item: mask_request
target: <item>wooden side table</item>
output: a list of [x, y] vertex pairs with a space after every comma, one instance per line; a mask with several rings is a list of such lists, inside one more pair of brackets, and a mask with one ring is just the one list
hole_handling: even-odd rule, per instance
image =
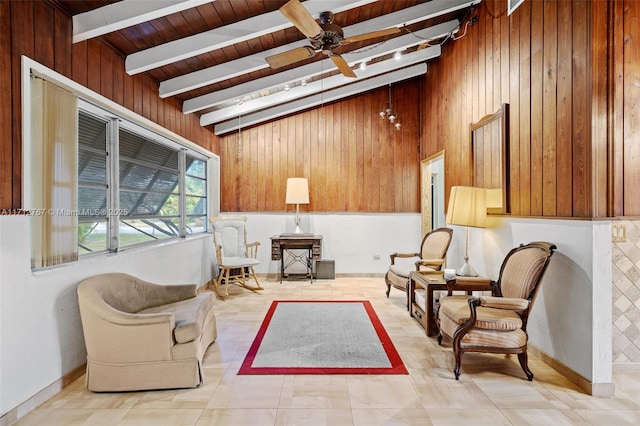
[[[428, 336], [434, 336], [438, 334], [438, 331], [434, 301], [434, 291], [448, 290], [447, 283], [442, 272], [434, 272], [412, 271], [410, 274], [408, 297], [410, 316], [416, 318], [423, 328]], [[454, 291], [465, 291], [469, 296], [474, 291], [491, 291], [493, 296], [497, 295], [497, 287], [491, 284], [491, 279], [482, 277], [458, 277], [461, 282], [454, 284]], [[418, 288], [425, 290], [425, 307], [420, 306], [416, 301], [415, 292]]]
[[[410, 274], [408, 294], [409, 299], [408, 303], [409, 307], [410, 316], [416, 318], [425, 331], [428, 336], [435, 336], [438, 332], [434, 314], [434, 305], [433, 300], [435, 291], [447, 290], [447, 286], [442, 273], [432, 273], [434, 272], [425, 273], [418, 271], [412, 271]], [[415, 293], [416, 288], [424, 289], [426, 302], [424, 308], [416, 302]]]

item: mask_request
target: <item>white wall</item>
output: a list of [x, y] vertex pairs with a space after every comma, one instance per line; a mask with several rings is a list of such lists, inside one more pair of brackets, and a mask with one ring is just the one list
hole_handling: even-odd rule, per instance
[[212, 271], [213, 246], [211, 235], [207, 235], [169, 242], [159, 246], [126, 250], [119, 253], [83, 260], [51, 270], [32, 273], [30, 268], [29, 221], [28, 216], [0, 216], [0, 343], [0, 397], [0, 415], [12, 410], [87, 361], [77, 301], [76, 288], [78, 283], [89, 276], [107, 272], [126, 272], [152, 282], [163, 283], [190, 283], [203, 284], [209, 281]]
[[[116, 271], [128, 272], [150, 281], [163, 283], [208, 282], [211, 273], [213, 250], [210, 236], [174, 242], [158, 247], [125, 251], [90, 261], [83, 261], [53, 270], [32, 274], [29, 265], [28, 216], [0, 216], [0, 398], [0, 415], [16, 407], [85, 362], [85, 352], [75, 290], [80, 280], [95, 274]], [[531, 315], [529, 329], [532, 344], [594, 383], [611, 383], [611, 281], [610, 224], [605, 222], [522, 219], [505, 219], [495, 228], [470, 231], [470, 261], [479, 273], [495, 278], [505, 254], [514, 246], [534, 240], [547, 240], [558, 246], [542, 285], [542, 290]], [[420, 244], [420, 214], [308, 214], [302, 213], [303, 231], [323, 235], [323, 258], [335, 260], [336, 274], [385, 274], [391, 251], [414, 252]], [[249, 240], [261, 242], [259, 273], [277, 274], [279, 264], [270, 260], [270, 236], [293, 231], [293, 214], [263, 214], [247, 213]], [[456, 267], [463, 261], [464, 233], [460, 227], [453, 227], [455, 231], [447, 262], [450, 267]], [[385, 289], [381, 276], [380, 290]]]
[[[374, 274], [385, 275], [389, 264], [389, 255], [393, 252], [417, 252], [421, 241], [420, 233], [420, 214], [311, 214], [301, 213], [301, 227], [303, 232], [323, 235], [322, 252], [322, 259], [335, 260], [335, 274], [369, 275]], [[238, 213], [221, 213], [227, 215], [241, 214], [247, 217], [248, 240], [262, 242], [257, 255], [261, 263], [255, 269], [258, 274], [278, 274], [280, 262], [271, 260], [271, 237], [286, 232], [291, 232], [295, 229], [294, 214], [274, 214]], [[373, 257], [379, 255], [379, 260]]]

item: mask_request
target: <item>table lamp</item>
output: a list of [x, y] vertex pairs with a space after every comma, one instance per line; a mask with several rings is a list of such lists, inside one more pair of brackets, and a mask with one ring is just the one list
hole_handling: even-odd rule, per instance
[[308, 178], [287, 178], [286, 197], [286, 204], [296, 204], [296, 216], [295, 221], [296, 225], [295, 234], [301, 234], [303, 233], [300, 227], [300, 223], [299, 204], [309, 204]]
[[469, 242], [469, 227], [473, 227], [484, 228], [486, 220], [486, 190], [482, 188], [459, 186], [453, 186], [451, 190], [449, 202], [446, 217], [446, 223], [456, 225], [465, 226], [465, 247], [464, 264], [455, 273], [460, 276], [476, 276], [478, 275], [469, 263], [469, 256], [468, 252]]

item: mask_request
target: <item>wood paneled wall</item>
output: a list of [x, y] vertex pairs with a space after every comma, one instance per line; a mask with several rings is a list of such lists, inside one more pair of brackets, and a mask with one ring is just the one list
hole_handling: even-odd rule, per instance
[[447, 186], [471, 184], [470, 161], [471, 157], [468, 125], [485, 115], [495, 112], [503, 101], [510, 104], [509, 138], [511, 215], [520, 216], [569, 217], [593, 218], [598, 217], [640, 215], [640, 198], [635, 195], [640, 184], [640, 150], [637, 141], [640, 130], [638, 107], [640, 102], [639, 71], [640, 1], [527, 0], [509, 17], [506, 13], [506, 0], [485, 0], [477, 8], [477, 22], [469, 27], [464, 37], [445, 46], [442, 57], [430, 64], [425, 80], [424, 105], [425, 117], [423, 130], [422, 149], [426, 156], [446, 149], [447, 157], [445, 182]]
[[[221, 210], [226, 211], [285, 211], [295, 207], [284, 204], [287, 177], [308, 177], [310, 190], [310, 205], [301, 207], [304, 211], [323, 212], [419, 212], [419, 131], [421, 81], [417, 79], [392, 85], [391, 92], [392, 105], [399, 115], [401, 130], [397, 130], [388, 121], [380, 119], [378, 114], [385, 106], [389, 97], [388, 86], [366, 94], [324, 106], [220, 137], [221, 173]], [[238, 139], [241, 139], [241, 151], [238, 151]]]
[[506, 0], [485, 0], [476, 8], [478, 21], [457, 34], [463, 38], [445, 44], [442, 57], [430, 62], [426, 77], [393, 86], [393, 104], [399, 111], [403, 128], [399, 133], [376, 116], [387, 100], [389, 89], [385, 88], [241, 131], [242, 151], [238, 157], [236, 133], [217, 139], [209, 128], [201, 128], [195, 115], [184, 116], [177, 101], [157, 98], [157, 82], [144, 75], [129, 76], [124, 73], [124, 60], [106, 45], [95, 39], [71, 45], [71, 19], [46, 1], [0, 2], [0, 208], [19, 208], [21, 203], [21, 150], [20, 55], [26, 55], [222, 156], [222, 209], [229, 211], [283, 211], [286, 177], [303, 176], [310, 178], [311, 211], [394, 212], [419, 212], [419, 161], [446, 149], [446, 186], [471, 184], [469, 124], [498, 109], [502, 102], [510, 104], [509, 162], [511, 215], [580, 218], [640, 215], [640, 143], [640, 64], [640, 2], [629, 0], [526, 0], [511, 16], [506, 16]]
[[172, 99], [161, 100], [158, 96], [158, 82], [143, 74], [129, 76], [125, 73], [124, 59], [107, 45], [95, 39], [72, 45], [72, 19], [48, 2], [40, 1], [14, 1], [0, 0], [0, 209], [21, 208], [22, 139], [21, 128], [21, 55], [25, 55], [71, 79], [178, 134], [202, 146], [215, 152], [217, 139], [210, 128], [201, 127], [197, 116], [182, 114], [181, 104]]
[[[608, 136], [613, 143], [606, 154], [611, 157], [609, 183], [612, 193], [611, 208], [613, 216], [640, 217], [640, 198], [639, 194], [640, 184], [640, 2], [632, 0], [610, 2], [607, 12], [610, 37], [605, 40], [598, 40], [600, 44], [607, 44], [609, 78], [608, 105], [598, 108], [599, 116], [605, 116], [601, 109], [608, 107], [607, 114], [608, 121], [599, 126], [599, 133]], [[597, 4], [598, 9], [593, 14], [603, 15], [604, 4]], [[597, 47], [602, 50], [602, 46]]]

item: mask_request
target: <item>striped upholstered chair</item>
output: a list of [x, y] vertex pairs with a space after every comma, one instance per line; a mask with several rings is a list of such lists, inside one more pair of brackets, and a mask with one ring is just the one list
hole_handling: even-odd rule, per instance
[[[393, 253], [390, 255], [391, 263], [385, 277], [385, 282], [387, 287], [386, 295], [388, 298], [392, 286], [393, 287], [408, 293], [409, 275], [411, 271], [440, 271], [443, 267], [447, 251], [451, 242], [453, 230], [449, 228], [439, 228], [426, 233], [421, 243], [420, 251], [413, 253]], [[395, 261], [401, 258], [416, 258], [415, 262], [401, 264]]]
[[455, 361], [454, 373], [457, 381], [459, 379], [462, 354], [466, 352], [475, 352], [517, 354], [521, 366], [530, 382], [533, 378], [533, 374], [528, 367], [527, 346], [528, 336], [526, 330], [528, 316], [544, 273], [557, 246], [544, 242], [533, 242], [512, 249], [507, 255], [502, 264], [498, 281], [491, 283], [496, 287], [495, 296], [467, 296], [451, 295], [454, 290], [466, 290], [464, 282], [457, 286], [456, 278], [447, 282], [449, 296], [441, 298], [437, 321], [439, 328], [438, 341], [441, 345], [443, 336], [451, 339]]

